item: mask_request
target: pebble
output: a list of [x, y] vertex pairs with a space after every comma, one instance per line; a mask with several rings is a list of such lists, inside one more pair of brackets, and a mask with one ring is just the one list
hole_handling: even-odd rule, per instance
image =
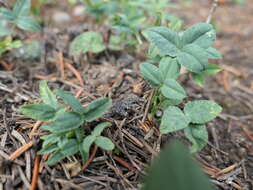
[[75, 15], [76, 17], [81, 16], [84, 14], [85, 8], [83, 5], [79, 5], [75, 7], [74, 8], [72, 13], [74, 17]]
[[52, 18], [54, 22], [58, 23], [69, 22], [71, 19], [70, 15], [65, 12], [57, 11], [53, 14]]

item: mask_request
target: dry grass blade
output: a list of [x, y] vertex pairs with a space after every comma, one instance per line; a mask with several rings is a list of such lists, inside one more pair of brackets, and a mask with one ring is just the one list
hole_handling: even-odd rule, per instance
[[20, 156], [20, 155], [26, 151], [31, 147], [33, 146], [33, 142], [31, 140], [30, 142], [24, 145], [19, 148], [9, 156], [9, 160], [13, 160]]

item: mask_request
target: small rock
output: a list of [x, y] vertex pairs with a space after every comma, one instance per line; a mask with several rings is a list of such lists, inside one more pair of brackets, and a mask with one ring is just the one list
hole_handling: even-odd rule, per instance
[[71, 19], [71, 17], [66, 12], [62, 12], [58, 11], [54, 13], [52, 17], [53, 21], [57, 23], [69, 22]]
[[74, 8], [72, 13], [73, 15], [74, 16], [79, 17], [77, 16], [82, 16], [84, 14], [85, 8], [83, 5], [79, 5]]

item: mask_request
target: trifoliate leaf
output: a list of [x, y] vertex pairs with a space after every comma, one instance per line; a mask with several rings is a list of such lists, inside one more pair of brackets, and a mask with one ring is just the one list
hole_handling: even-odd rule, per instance
[[174, 106], [169, 106], [164, 112], [161, 123], [160, 127], [160, 131], [162, 134], [166, 134], [167, 133], [172, 132], [186, 128], [190, 122], [190, 118], [183, 113], [180, 109]]

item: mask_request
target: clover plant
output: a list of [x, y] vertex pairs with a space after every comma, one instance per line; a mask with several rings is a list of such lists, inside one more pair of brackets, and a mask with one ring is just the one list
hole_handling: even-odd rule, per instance
[[[130, 0], [111, 0], [107, 1], [101, 0], [82, 0], [86, 8], [86, 12], [96, 18], [99, 24], [102, 22], [112, 28], [112, 33], [111, 33], [108, 46], [110, 49], [117, 50], [124, 48], [124, 46], [128, 46], [132, 47], [142, 43], [140, 32], [143, 29], [153, 26], [152, 19], [150, 21], [146, 18], [155, 18], [166, 6], [170, 5], [170, 0], [134, 0], [136, 1]], [[168, 21], [168, 18], [162, 17], [160, 18], [164, 21]], [[175, 18], [173, 21], [176, 22]]]
[[40, 30], [40, 26], [32, 17], [28, 16], [30, 12], [31, 7], [31, 3], [30, 0], [17, 0], [12, 10], [2, 7], [0, 9], [0, 56], [7, 51], [12, 50], [10, 49], [18, 48], [22, 46], [22, 44], [20, 40], [13, 40], [12, 36], [14, 32], [15, 27], [18, 27], [19, 29], [33, 31], [38, 31]]
[[71, 43], [70, 46], [70, 54], [75, 55], [79, 55], [87, 53], [87, 52], [98, 53], [106, 49], [103, 43], [103, 38], [101, 34], [97, 32], [84, 32], [76, 37]]
[[[79, 100], [69, 93], [68, 92], [57, 89], [54, 94], [48, 87], [46, 81], [41, 81], [40, 86], [40, 95], [43, 103], [38, 104], [31, 104], [20, 107], [21, 113], [35, 120], [43, 121], [45, 122], [42, 126], [43, 129], [49, 131], [50, 133], [41, 137], [43, 140], [42, 148], [39, 152], [39, 154], [50, 154], [47, 164], [51, 165], [56, 163], [68, 156], [74, 155], [79, 152], [83, 161], [86, 161], [89, 156], [89, 150], [92, 143], [94, 143], [98, 146], [106, 150], [113, 150], [114, 145], [109, 138], [101, 136], [102, 131], [111, 124], [107, 122], [102, 122], [95, 127], [91, 135], [86, 135], [83, 128], [87, 122], [94, 121], [100, 117], [111, 107], [112, 103], [111, 99], [107, 98], [100, 98], [90, 103], [87, 107], [83, 107]], [[56, 95], [61, 99], [62, 99], [65, 104], [59, 104]], [[69, 111], [68, 105], [71, 109]]]
[[21, 29], [25, 30], [34, 31], [38, 31], [40, 30], [40, 26], [32, 17], [28, 16], [31, 10], [31, 1], [29, 0], [17, 0], [12, 10], [10, 10], [6, 8], [0, 8], [0, 18], [5, 20]]
[[206, 130], [205, 123], [215, 118], [223, 109], [216, 103], [212, 101], [202, 100], [189, 101], [185, 105], [183, 111], [178, 106], [187, 96], [187, 94], [182, 86], [177, 81], [182, 67], [186, 68], [192, 75], [197, 84], [203, 86], [205, 77], [217, 73], [221, 69], [216, 65], [208, 62], [209, 59], [217, 59], [221, 58], [221, 54], [216, 49], [211, 46], [216, 38], [216, 35], [212, 25], [205, 23], [201, 23], [195, 25], [184, 31], [178, 33], [166, 27], [154, 27], [147, 29], [144, 33], [145, 36], [151, 44], [149, 52], [149, 60], [153, 63], [159, 63], [158, 66], [150, 63], [144, 63], [140, 65], [140, 70], [145, 80], [154, 88], [156, 93], [152, 101], [153, 105], [151, 111], [153, 114], [162, 109], [163, 113], [161, 120], [160, 131], [163, 135], [175, 131], [184, 130], [185, 135], [192, 143], [191, 151], [194, 152], [201, 150], [206, 144], [208, 140], [208, 135]]

